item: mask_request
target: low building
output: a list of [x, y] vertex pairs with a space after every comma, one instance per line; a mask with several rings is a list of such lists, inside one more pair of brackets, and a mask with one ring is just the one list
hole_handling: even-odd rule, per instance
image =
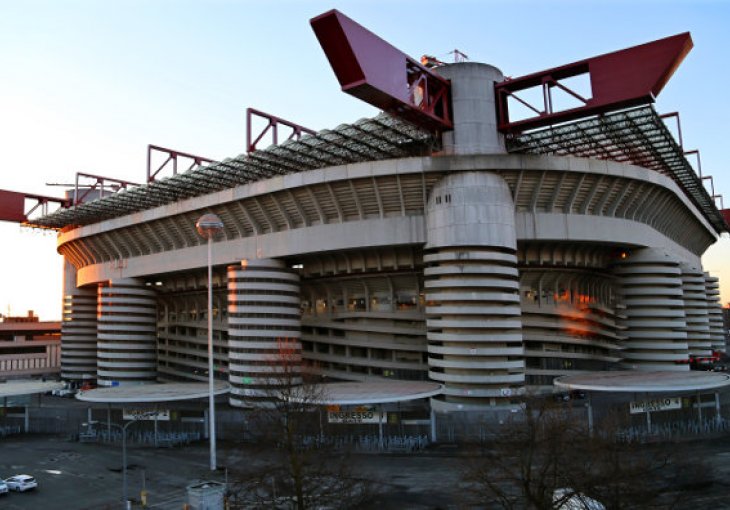
[[5, 316], [0, 324], [0, 380], [45, 376], [57, 377], [60, 373], [61, 333], [61, 323], [57, 321], [42, 321], [30, 310], [27, 316]]

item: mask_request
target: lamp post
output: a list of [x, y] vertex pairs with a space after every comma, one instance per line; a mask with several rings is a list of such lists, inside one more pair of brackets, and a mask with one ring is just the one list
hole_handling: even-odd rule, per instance
[[216, 432], [215, 413], [214, 390], [214, 369], [212, 331], [212, 242], [214, 237], [223, 231], [224, 224], [216, 214], [205, 214], [199, 218], [196, 224], [196, 228], [199, 234], [208, 241], [208, 310], [207, 314], [208, 322], [208, 361], [209, 395], [209, 424], [210, 454], [210, 470], [216, 471]]
[[[144, 419], [152, 414], [157, 414], [148, 412], [122, 425], [111, 423], [111, 421], [107, 422], [108, 428], [115, 427], [122, 431], [122, 463], [123, 485], [122, 502], [123, 500], [124, 510], [129, 510], [131, 507], [131, 503], [128, 498], [127, 466], [126, 435], [127, 428], [138, 421]], [[93, 422], [89, 422], [90, 427]]]

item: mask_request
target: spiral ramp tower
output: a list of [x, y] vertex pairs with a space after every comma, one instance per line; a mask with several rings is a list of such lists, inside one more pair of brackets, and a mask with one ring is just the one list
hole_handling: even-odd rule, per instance
[[626, 336], [623, 366], [630, 369], [647, 371], [658, 370], [669, 370], [684, 371], [690, 369], [686, 362], [688, 358], [687, 327], [685, 316], [682, 282], [682, 274], [679, 263], [661, 250], [653, 249], [641, 249], [616, 264], [614, 270], [619, 279], [626, 310]]
[[94, 380], [97, 376], [97, 290], [96, 286], [81, 288], [73, 288], [69, 294], [64, 295], [63, 320], [61, 330], [61, 375], [63, 379], [75, 381], [82, 380]]
[[681, 263], [683, 296], [684, 297], [687, 328], [687, 335], [689, 354], [695, 356], [709, 356], [712, 350], [710, 331], [710, 323], [705, 276], [700, 268], [690, 264]]
[[709, 319], [710, 341], [712, 350], [725, 352], [726, 348], [722, 312], [722, 308], [720, 302], [719, 279], [710, 275], [709, 273], [705, 273], [705, 277], [707, 301]]
[[230, 404], [239, 407], [270, 406], [276, 400], [278, 391], [291, 385], [301, 384], [301, 324], [299, 275], [282, 261], [270, 259], [253, 259], [228, 267], [228, 290], [229, 380], [231, 387]]
[[98, 285], [98, 311], [97, 382], [101, 386], [137, 384], [154, 382], [157, 376], [156, 295], [152, 288], [145, 286], [144, 280], [136, 278], [121, 278]]

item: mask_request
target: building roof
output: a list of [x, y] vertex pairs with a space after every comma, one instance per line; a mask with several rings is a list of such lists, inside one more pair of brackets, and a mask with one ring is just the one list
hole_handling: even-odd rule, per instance
[[[142, 403], [165, 402], [205, 398], [209, 397], [209, 387], [207, 382], [185, 383], [172, 383], [141, 384], [99, 388], [80, 392], [75, 395], [78, 400], [89, 402], [116, 403]], [[215, 382], [214, 394], [219, 395], [229, 393], [230, 387], [226, 382]]]
[[12, 380], [6, 382], [0, 383], [0, 398], [16, 396], [29, 395], [48, 392], [57, 389], [64, 388], [64, 383], [53, 381], [34, 381]]
[[125, 189], [111, 195], [72, 207], [60, 209], [48, 215], [29, 221], [29, 226], [48, 228], [59, 228], [91, 224], [186, 199], [277, 176], [350, 163], [424, 155], [430, 153], [433, 139], [430, 133], [389, 115], [381, 114], [371, 119], [363, 119], [351, 124], [343, 124], [332, 130], [323, 130], [313, 135], [305, 135], [299, 140], [294, 140], [195, 169], [137, 187]]
[[42, 322], [0, 322], [0, 334], [3, 333], [31, 334], [38, 335], [46, 333], [58, 333], [61, 329], [61, 321], [44, 321]]
[[[30, 220], [28, 225], [46, 228], [57, 228], [86, 225], [198, 196], [277, 176], [350, 163], [427, 155], [431, 153], [435, 140], [432, 133], [384, 113], [372, 119], [362, 119], [352, 124], [343, 124], [332, 130], [325, 130], [261, 150], [205, 166], [137, 187], [125, 189], [111, 195], [69, 208], [60, 209], [46, 216]], [[700, 210], [718, 234], [730, 230], [727, 224], [673, 136], [651, 105], [630, 109], [512, 135], [507, 140], [509, 152], [535, 154], [567, 155], [608, 160], [636, 165], [656, 171], [672, 178]]]
[[602, 392], [641, 392], [645, 393], [664, 392], [699, 391], [723, 388], [730, 385], [730, 375], [705, 371], [688, 371], [684, 372], [672, 371], [645, 372], [641, 371], [608, 371], [606, 372], [593, 372], [559, 377], [554, 380], [554, 386], [570, 390], [578, 390]]
[[695, 204], [719, 234], [730, 230], [723, 217], [716, 207], [713, 199], [705, 189], [702, 181], [685, 157], [684, 152], [652, 105], [635, 108], [534, 130], [511, 136], [507, 140], [508, 152], [560, 155], [568, 155], [627, 163], [654, 170], [673, 179]]

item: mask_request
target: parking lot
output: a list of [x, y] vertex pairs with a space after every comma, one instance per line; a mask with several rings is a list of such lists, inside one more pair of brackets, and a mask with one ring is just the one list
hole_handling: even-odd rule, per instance
[[[5, 438], [0, 445], [0, 476], [5, 477], [20, 473], [32, 474], [38, 481], [39, 489], [23, 493], [11, 493], [1, 497], [0, 506], [4, 509], [90, 509], [119, 508], [122, 494], [121, 449], [116, 446], [70, 442], [62, 436], [11, 436]], [[150, 508], [181, 508], [185, 498], [184, 488], [187, 483], [207, 475], [204, 468], [205, 464], [198, 459], [201, 448], [194, 447], [183, 450], [158, 450], [139, 448], [128, 448], [128, 484], [130, 498], [139, 499], [143, 483], [148, 490]]]
[[[15, 474], [26, 473], [37, 477], [39, 489], [23, 493], [12, 493], [0, 496], [0, 507], [4, 510], [85, 510], [117, 509], [121, 507], [122, 494], [121, 451], [120, 446], [70, 441], [63, 435], [16, 435], [0, 439], [0, 476], [6, 478]], [[395, 509], [462, 509], [462, 478], [466, 460], [479, 453], [446, 445], [412, 455], [374, 454], [353, 455], [350, 460], [359, 472], [378, 483], [378, 489], [362, 508]], [[128, 452], [128, 494], [139, 509], [140, 490], [144, 487], [148, 493], [148, 508], [181, 510], [186, 500], [186, 485], [206, 478], [225, 481], [225, 470], [221, 469], [212, 478], [208, 466], [208, 446], [205, 441], [190, 445], [172, 448], [129, 447]], [[694, 488], [679, 508], [710, 508], [717, 509], [730, 508], [730, 484], [730, 437], [683, 444], [667, 444], [668, 449], [686, 448], [687, 453], [709, 459], [716, 479], [706, 486]], [[231, 472], [242, 466], [250, 467], [265, 463], [267, 453], [250, 445], [221, 442], [219, 446], [219, 466], [231, 466]]]
[[[61, 436], [8, 436], [0, 442], [0, 476], [5, 477], [20, 473], [31, 474], [37, 478], [39, 485], [37, 490], [0, 496], [0, 507], [4, 510], [46, 510], [119, 509], [122, 497], [121, 450], [119, 446], [72, 442]], [[432, 455], [400, 456], [361, 455], [354, 462], [365, 471], [389, 482], [382, 495], [390, 493], [387, 504], [378, 504], [378, 508], [457, 508], [451, 505], [453, 490], [458, 486], [459, 460], [436, 452]], [[200, 479], [211, 479], [208, 467], [208, 444], [202, 442], [184, 447], [158, 449], [141, 447], [128, 448], [128, 484], [130, 497], [138, 502], [143, 484], [148, 493], [148, 508], [181, 510], [186, 500], [185, 486]], [[246, 446], [221, 443], [219, 450], [219, 466], [250, 466], [262, 461], [262, 453]], [[225, 470], [219, 470], [214, 478], [220, 481], [225, 480]]]

